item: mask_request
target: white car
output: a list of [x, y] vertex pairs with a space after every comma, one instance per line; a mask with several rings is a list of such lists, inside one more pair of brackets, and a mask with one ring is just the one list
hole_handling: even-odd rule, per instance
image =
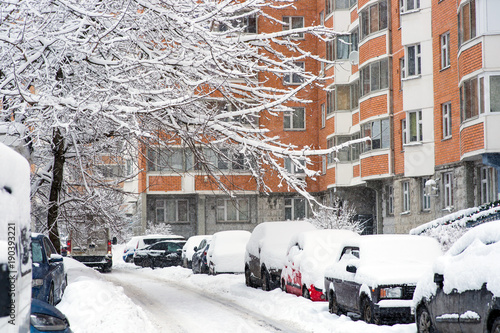
[[207, 240], [212, 238], [212, 236], [210, 235], [195, 235], [197, 236], [193, 236], [189, 237], [182, 249], [182, 266], [186, 268], [192, 268], [192, 258], [197, 249], [198, 246], [202, 240]]
[[213, 235], [207, 255], [207, 259], [209, 274], [213, 275], [223, 273], [244, 273], [244, 267], [245, 249], [251, 233], [247, 231], [239, 230], [220, 231]]

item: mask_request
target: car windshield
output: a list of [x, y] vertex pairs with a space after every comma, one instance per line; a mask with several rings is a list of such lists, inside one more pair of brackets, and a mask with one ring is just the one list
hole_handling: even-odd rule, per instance
[[33, 263], [42, 263], [43, 261], [43, 255], [41, 243], [38, 241], [33, 241], [32, 244], [32, 257]]

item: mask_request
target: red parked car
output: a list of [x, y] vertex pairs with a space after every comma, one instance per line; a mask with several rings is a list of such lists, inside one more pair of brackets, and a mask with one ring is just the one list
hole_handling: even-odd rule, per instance
[[357, 233], [347, 230], [322, 230], [307, 231], [296, 235], [292, 238], [288, 249], [285, 267], [282, 269], [281, 280], [281, 290], [316, 301], [326, 301], [326, 297], [323, 291], [325, 268], [338, 260], [340, 256], [342, 242], [351, 238], [359, 236]]

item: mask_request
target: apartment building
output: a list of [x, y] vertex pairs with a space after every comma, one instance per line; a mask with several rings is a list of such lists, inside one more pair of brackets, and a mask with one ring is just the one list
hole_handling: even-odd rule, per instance
[[[296, 64], [327, 78], [326, 89], [310, 87], [301, 96], [313, 102], [303, 105], [290, 105], [295, 111], [277, 116], [262, 113], [259, 122], [286, 143], [321, 148], [326, 148], [369, 136], [372, 140], [352, 145], [335, 154], [314, 160], [321, 175], [314, 180], [306, 178], [309, 192], [328, 206], [338, 196], [354, 206], [368, 233], [407, 233], [411, 228], [457, 210], [497, 200], [499, 191], [498, 172], [500, 165], [500, 133], [494, 131], [500, 127], [500, 56], [500, 24], [495, 18], [500, 12], [500, 2], [493, 0], [298, 0], [294, 8], [275, 9], [273, 15], [280, 17], [286, 24], [280, 27], [261, 16], [251, 23], [249, 31], [268, 32], [311, 25], [325, 25], [340, 33], [336, 40], [324, 43], [300, 34], [296, 35], [296, 42], [332, 62], [328, 66], [307, 60]], [[194, 157], [179, 144], [165, 159], [152, 147], [143, 147], [144, 158], [140, 159], [139, 167], [144, 171], [139, 174], [140, 209], [143, 229], [149, 223], [170, 223], [173, 232], [185, 235], [208, 234], [227, 229], [251, 230], [260, 222], [301, 219], [309, 213], [308, 205], [302, 197], [282, 186], [271, 173], [265, 178], [271, 192], [264, 193], [248, 171], [242, 168], [237, 154], [232, 155], [231, 162], [217, 160], [216, 155], [209, 158], [225, 172], [217, 179], [235, 192], [236, 200], [219, 190], [210, 175], [197, 168]], [[284, 78], [267, 79], [267, 84], [275, 86], [301, 84], [301, 78], [284, 74]], [[297, 174], [302, 170], [290, 167]]]

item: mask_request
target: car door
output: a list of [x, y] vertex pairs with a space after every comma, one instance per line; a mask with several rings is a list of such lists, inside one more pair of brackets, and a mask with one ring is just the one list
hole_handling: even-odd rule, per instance
[[336, 265], [340, 269], [339, 276], [334, 278], [334, 285], [337, 302], [342, 308], [352, 310], [358, 310], [358, 303], [360, 286], [355, 281], [356, 273], [352, 271], [352, 267], [357, 267], [359, 263], [359, 247], [345, 247], [343, 250], [339, 261]]
[[43, 244], [45, 252], [47, 257], [47, 261], [49, 266], [49, 273], [54, 284], [54, 294], [57, 300], [62, 296], [63, 291], [62, 288], [64, 276], [64, 266], [62, 261], [56, 262], [50, 260], [51, 254], [57, 254], [55, 248], [52, 244], [48, 238], [43, 238]]
[[300, 255], [301, 251], [300, 247], [296, 244], [290, 248], [287, 257], [287, 265], [288, 267], [286, 271], [287, 272], [286, 281], [290, 292], [300, 295], [301, 293], [301, 279], [300, 270], [296, 261]]
[[460, 328], [463, 333], [467, 333], [482, 332], [488, 315], [489, 309], [493, 299], [493, 296], [491, 292], [487, 290], [486, 284], [483, 284], [482, 288], [478, 290], [468, 290], [461, 293], [459, 297], [460, 307], [460, 316], [459, 320]]
[[431, 314], [434, 318], [437, 330], [445, 332], [460, 332], [459, 320], [460, 310], [460, 293], [453, 289], [450, 293], [445, 293], [443, 290], [443, 285], [441, 281], [443, 275], [435, 274], [435, 280], [437, 284], [437, 288], [436, 293], [429, 304]]

